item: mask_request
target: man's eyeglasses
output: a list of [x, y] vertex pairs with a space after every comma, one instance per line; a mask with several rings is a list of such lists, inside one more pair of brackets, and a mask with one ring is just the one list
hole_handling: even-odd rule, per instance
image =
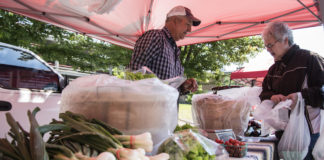
[[270, 43], [264, 46], [269, 49], [270, 49], [280, 40], [276, 40], [275, 42], [271, 44], [272, 43]]

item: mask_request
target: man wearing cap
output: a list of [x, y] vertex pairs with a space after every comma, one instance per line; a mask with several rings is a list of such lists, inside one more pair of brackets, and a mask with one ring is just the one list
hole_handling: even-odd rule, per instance
[[[180, 50], [177, 45], [176, 41], [183, 39], [188, 32], [191, 32], [191, 26], [198, 26], [201, 21], [193, 16], [193, 15], [189, 9], [183, 6], [177, 6], [172, 9], [168, 13], [166, 18], [165, 25], [162, 29], [158, 30], [150, 30], [146, 32], [137, 40], [135, 45], [134, 50], [131, 61], [128, 67], [132, 70], [136, 70], [140, 69], [144, 66], [148, 67], [151, 71], [155, 73], [157, 77], [163, 80], [172, 78], [183, 75], [184, 70], [180, 60]], [[193, 92], [197, 90], [197, 84], [195, 79], [191, 78], [186, 80], [180, 88], [182, 93], [186, 92], [191, 91]]]

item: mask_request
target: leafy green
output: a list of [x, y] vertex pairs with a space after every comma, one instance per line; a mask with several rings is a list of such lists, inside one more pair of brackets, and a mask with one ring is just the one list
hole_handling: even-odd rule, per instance
[[205, 149], [203, 147], [199, 141], [192, 133], [190, 130], [185, 130], [181, 132], [178, 132], [174, 135], [165, 141], [163, 143], [158, 149], [158, 153], [168, 153], [170, 157], [170, 160], [194, 160], [198, 159], [205, 160], [213, 160], [215, 159], [215, 155], [209, 155]]
[[133, 72], [126, 71], [125, 73], [118, 76], [117, 77], [121, 79], [131, 80], [135, 81], [133, 80], [140, 80], [150, 78], [156, 78], [156, 75], [154, 74], [143, 74], [140, 72], [133, 73]]

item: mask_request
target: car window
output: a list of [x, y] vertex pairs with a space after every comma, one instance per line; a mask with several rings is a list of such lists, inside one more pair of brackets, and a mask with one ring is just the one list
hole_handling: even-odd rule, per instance
[[49, 90], [58, 91], [59, 83], [59, 79], [58, 75], [53, 72], [50, 68], [45, 65], [30, 53], [24, 51], [6, 47], [0, 46], [0, 87], [12, 89], [23, 88], [42, 90]]
[[50, 71], [50, 69], [42, 63], [39, 61], [32, 55], [28, 53], [23, 51], [10, 48], [2, 47], [0, 47], [0, 53], [1, 51], [0, 58], [0, 64], [9, 65], [20, 67], [31, 68], [39, 70], [43, 70]]

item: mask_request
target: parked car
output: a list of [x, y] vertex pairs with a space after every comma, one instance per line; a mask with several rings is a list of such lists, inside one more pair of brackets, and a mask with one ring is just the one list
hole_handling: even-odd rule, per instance
[[57, 119], [59, 114], [61, 93], [66, 84], [63, 77], [38, 56], [34, 53], [28, 50], [15, 46], [3, 43], [0, 42], [0, 129], [0, 136], [1, 138], [5, 136], [9, 130], [9, 127], [7, 123], [5, 113], [10, 112], [13, 116], [21, 125], [25, 130], [29, 131], [29, 121], [27, 115], [27, 111], [32, 110], [36, 107], [40, 107], [41, 111], [36, 116], [36, 118], [40, 124], [48, 124], [53, 118]]

